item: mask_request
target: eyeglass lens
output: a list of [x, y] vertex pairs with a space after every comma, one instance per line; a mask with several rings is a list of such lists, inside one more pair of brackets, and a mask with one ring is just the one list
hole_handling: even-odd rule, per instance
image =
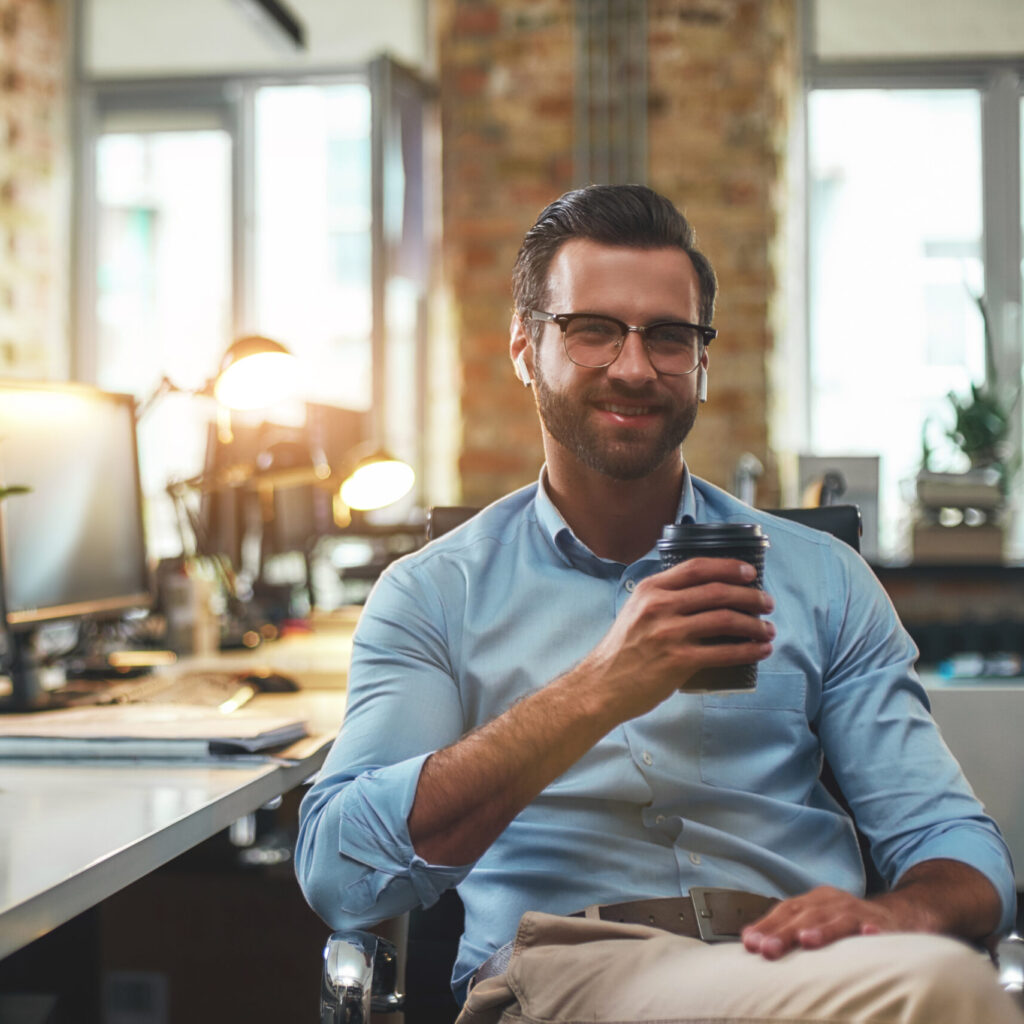
[[[571, 360], [579, 365], [594, 368], [608, 365], [615, 360], [626, 336], [623, 324], [610, 318], [595, 315], [574, 317], [563, 324], [566, 353]], [[698, 329], [683, 323], [667, 322], [648, 326], [643, 333], [649, 360], [657, 371], [680, 374], [691, 372], [697, 365], [700, 357], [702, 338]]]

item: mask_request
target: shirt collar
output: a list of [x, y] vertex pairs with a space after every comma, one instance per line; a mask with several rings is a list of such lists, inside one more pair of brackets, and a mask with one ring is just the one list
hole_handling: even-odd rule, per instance
[[[595, 555], [584, 543], [577, 538], [552, 501], [547, 490], [547, 471], [546, 464], [541, 468], [536, 491], [535, 504], [537, 520], [558, 556], [565, 563], [594, 575], [619, 577], [622, 564]], [[696, 500], [691, 475], [684, 463], [683, 481], [676, 516], [676, 522], [694, 522], [697, 514]], [[652, 548], [640, 561], [660, 561], [656, 547]]]

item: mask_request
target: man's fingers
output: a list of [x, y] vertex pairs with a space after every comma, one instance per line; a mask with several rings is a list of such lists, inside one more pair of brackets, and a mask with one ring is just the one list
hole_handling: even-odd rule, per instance
[[645, 602], [647, 611], [651, 614], [672, 614], [689, 615], [722, 608], [727, 608], [757, 616], [768, 614], [774, 610], [774, 601], [770, 595], [760, 590], [721, 581], [712, 581], [681, 589], [659, 589], [641, 590], [643, 583], [636, 588], [633, 599], [638, 602]]
[[755, 642], [769, 642], [776, 637], [776, 627], [772, 622], [737, 609], [722, 608], [700, 613], [686, 617], [685, 633], [694, 640], [715, 643], [719, 637], [747, 638]]
[[738, 559], [718, 558], [692, 558], [661, 571], [650, 578], [667, 587], [687, 587], [714, 580], [722, 580], [748, 586], [756, 580], [757, 574], [756, 569], [749, 563]]
[[857, 898], [851, 894], [827, 888], [821, 888], [794, 899], [784, 901], [762, 918], [744, 930], [741, 938], [746, 949], [771, 960], [777, 959], [794, 948], [816, 949], [853, 935], [877, 934], [893, 929], [886, 910], [877, 903]]

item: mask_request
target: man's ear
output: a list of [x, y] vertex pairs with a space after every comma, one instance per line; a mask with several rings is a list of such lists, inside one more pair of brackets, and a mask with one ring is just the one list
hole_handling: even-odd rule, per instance
[[527, 387], [531, 386], [533, 382], [533, 374], [530, 366], [533, 350], [525, 326], [517, 313], [513, 315], [510, 330], [510, 356], [512, 360], [517, 378]]

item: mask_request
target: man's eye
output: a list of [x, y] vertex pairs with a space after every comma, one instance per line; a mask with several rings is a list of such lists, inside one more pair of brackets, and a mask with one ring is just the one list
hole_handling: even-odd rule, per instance
[[656, 325], [647, 332], [648, 341], [655, 344], [664, 344], [670, 346], [687, 347], [696, 346], [698, 338], [698, 332], [692, 327], [682, 324], [664, 324]]
[[616, 339], [622, 332], [615, 323], [597, 318], [572, 321], [568, 328], [567, 333], [571, 336], [585, 336], [604, 339]]

